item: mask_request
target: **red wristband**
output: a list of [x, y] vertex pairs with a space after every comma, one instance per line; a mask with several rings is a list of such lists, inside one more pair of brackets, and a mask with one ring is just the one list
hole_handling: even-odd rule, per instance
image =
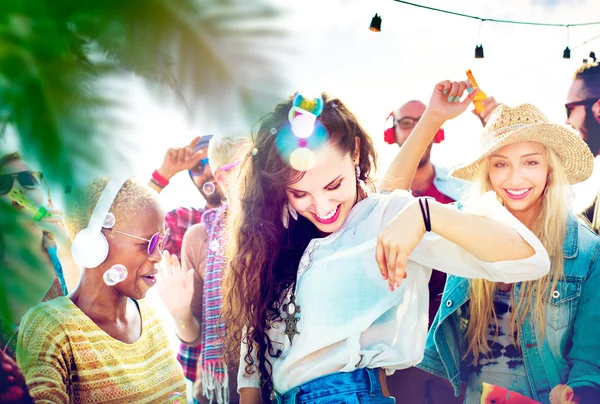
[[152, 174], [152, 177], [160, 186], [165, 187], [169, 184], [169, 180], [160, 175], [156, 169]]

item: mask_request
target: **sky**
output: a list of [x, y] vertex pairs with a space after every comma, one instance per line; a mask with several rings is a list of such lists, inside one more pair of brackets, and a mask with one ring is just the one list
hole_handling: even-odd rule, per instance
[[[284, 4], [285, 16], [277, 22], [291, 31], [286, 44], [290, 51], [269, 55], [279, 60], [286, 83], [280, 89], [283, 98], [298, 89], [325, 91], [347, 104], [373, 138], [380, 157], [379, 172], [383, 173], [397, 151], [397, 147], [383, 144], [383, 132], [389, 112], [409, 100], [416, 99], [427, 102], [435, 84], [443, 79], [464, 80], [466, 69], [471, 69], [482, 89], [500, 102], [515, 105], [526, 102], [536, 105], [555, 123], [564, 123], [564, 103], [572, 74], [592, 49], [600, 56], [600, 26], [561, 28], [500, 24], [468, 19], [417, 8], [390, 0], [305, 0], [301, 2], [276, 2], [278, 5]], [[231, 122], [211, 119], [210, 108], [188, 112], [173, 98], [159, 97], [138, 79], [129, 76], [122, 84], [121, 97], [126, 107], [125, 117], [128, 122], [121, 135], [127, 170], [141, 177], [146, 177], [159, 166], [168, 147], [181, 147], [195, 136], [221, 132], [250, 130], [250, 125], [231, 128]], [[520, 20], [553, 23], [579, 23], [600, 20], [600, 3], [596, 0], [553, 1], [549, 0], [454, 1], [422, 0], [420, 4], [488, 18]], [[434, 147], [432, 157], [435, 163], [451, 167], [475, 150], [482, 128], [478, 118], [468, 112], [445, 124], [446, 142]], [[172, 185], [163, 191], [161, 198], [167, 210], [179, 206], [203, 206], [203, 200], [183, 172], [172, 179]], [[375, 12], [382, 17], [382, 31], [376, 34], [367, 29]], [[485, 59], [474, 60], [474, 47], [483, 43]], [[562, 60], [562, 53], [568, 43], [571, 51], [571, 60]], [[577, 46], [594, 37], [587, 45]], [[258, 51], [276, 52], [266, 48]]]

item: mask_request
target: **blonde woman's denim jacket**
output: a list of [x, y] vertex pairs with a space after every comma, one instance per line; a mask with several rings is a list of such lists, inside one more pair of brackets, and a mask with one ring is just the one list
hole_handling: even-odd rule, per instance
[[[574, 216], [569, 216], [567, 232], [563, 246], [564, 264], [564, 275], [552, 292], [546, 315], [545, 334], [542, 338], [538, 321], [529, 313], [520, 330], [520, 346], [533, 399], [545, 404], [549, 404], [549, 394], [552, 388], [559, 384], [568, 384], [584, 399], [581, 404], [600, 402], [600, 238], [577, 220]], [[449, 275], [444, 292], [441, 305], [428, 334], [424, 358], [418, 367], [450, 381], [457, 396], [460, 388], [460, 383], [468, 381], [468, 362], [463, 360], [465, 353], [465, 336], [468, 325], [466, 313], [469, 299], [469, 280]], [[517, 305], [521, 284], [517, 283], [513, 289], [515, 301]]]

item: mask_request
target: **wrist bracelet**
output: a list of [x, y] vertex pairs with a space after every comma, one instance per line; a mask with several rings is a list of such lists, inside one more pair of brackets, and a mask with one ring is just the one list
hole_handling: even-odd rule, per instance
[[152, 172], [152, 177], [156, 182], [157, 184], [163, 188], [167, 186], [169, 184], [169, 180], [165, 178], [156, 170], [154, 170], [153, 174]]
[[425, 226], [426, 231], [429, 232], [431, 231], [431, 221], [429, 207], [428, 202], [428, 198], [420, 198], [418, 199], [423, 219]]
[[151, 178], [150, 181], [152, 184], [161, 189], [162, 189], [166, 188], [160, 184], [153, 178]]

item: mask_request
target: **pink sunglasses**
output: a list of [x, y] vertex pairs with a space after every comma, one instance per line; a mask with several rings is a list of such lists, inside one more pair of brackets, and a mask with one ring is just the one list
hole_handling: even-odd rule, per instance
[[116, 233], [121, 234], [140, 240], [148, 242], [148, 247], [147, 251], [149, 256], [153, 254], [158, 247], [159, 254], [162, 254], [167, 240], [170, 234], [170, 230], [168, 227], [162, 234], [156, 233], [149, 239], [147, 239], [124, 232], [116, 230], [112, 228], [106, 228], [106, 230], [114, 231]]

